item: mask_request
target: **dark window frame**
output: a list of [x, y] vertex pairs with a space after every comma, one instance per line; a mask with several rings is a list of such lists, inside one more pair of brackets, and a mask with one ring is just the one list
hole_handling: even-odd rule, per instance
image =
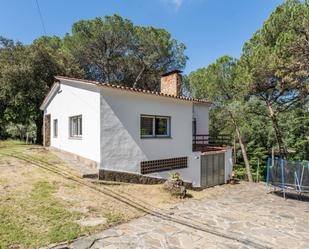
[[[171, 116], [158, 115], [142, 114], [140, 116], [140, 136], [142, 139], [153, 138], [171, 138]], [[167, 121], [167, 134], [165, 135], [157, 135], [156, 132], [156, 119], [160, 119], [158, 118], [166, 119]], [[142, 119], [143, 117], [148, 118], [152, 118], [152, 135], [142, 135]]]
[[[69, 119], [69, 138], [75, 138], [80, 139], [82, 138], [83, 130], [83, 123], [82, 125], [83, 118], [82, 120], [82, 115], [76, 115], [74, 116], [70, 116]], [[74, 127], [74, 122], [76, 122], [77, 127]]]

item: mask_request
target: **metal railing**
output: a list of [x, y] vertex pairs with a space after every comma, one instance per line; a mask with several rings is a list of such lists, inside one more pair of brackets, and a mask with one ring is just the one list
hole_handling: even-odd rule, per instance
[[193, 146], [193, 151], [203, 151], [201, 152], [209, 151], [213, 151], [222, 149], [222, 147], [230, 146], [231, 144], [231, 137], [228, 135], [222, 135], [212, 136], [208, 134], [195, 134], [194, 133], [192, 142]]

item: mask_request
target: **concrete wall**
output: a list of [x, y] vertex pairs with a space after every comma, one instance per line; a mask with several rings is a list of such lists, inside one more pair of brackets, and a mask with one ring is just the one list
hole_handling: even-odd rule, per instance
[[192, 183], [193, 187], [200, 187], [201, 185], [201, 178], [200, 173], [201, 175], [200, 164], [200, 157], [201, 153], [199, 152], [193, 152], [195, 153], [191, 153], [188, 157], [188, 168], [179, 169], [175, 170], [165, 171], [148, 174], [150, 176], [158, 177], [167, 179], [168, 178], [170, 173], [176, 173], [176, 172], [180, 173], [182, 179], [186, 182], [188, 182]]
[[[195, 187], [200, 187], [200, 152], [192, 152], [192, 116], [196, 117], [197, 123], [197, 133], [208, 134], [208, 106], [197, 104], [187, 101], [125, 91], [110, 88], [98, 87], [94, 85], [67, 81], [63, 80], [60, 85], [60, 89], [50, 102], [44, 112], [51, 115], [51, 146], [62, 150], [67, 151], [97, 162], [103, 169], [136, 173], [140, 174], [140, 161], [188, 156], [188, 168], [170, 171], [157, 172], [149, 175], [157, 177], [167, 178], [169, 172], [179, 172], [185, 181], [192, 182]], [[171, 138], [140, 138], [140, 118], [141, 114], [171, 116]], [[69, 137], [69, 116], [82, 115], [83, 119], [83, 134], [82, 139], [73, 139]], [[53, 119], [58, 119], [58, 138], [53, 137]]]
[[[129, 172], [140, 173], [140, 161], [162, 159], [177, 157], [188, 156], [188, 168], [169, 171], [165, 171], [148, 174], [150, 176], [165, 178], [172, 172], [179, 172], [184, 180], [193, 183], [193, 186], [200, 187], [200, 165], [199, 152], [192, 153], [192, 103], [185, 101], [177, 101], [163, 97], [159, 97], [148, 95], [144, 95], [116, 90], [103, 88], [101, 102], [102, 128], [102, 138], [101, 149], [102, 157], [101, 168]], [[140, 138], [140, 114], [171, 116], [171, 138]], [[206, 124], [208, 130], [208, 121]]]
[[194, 103], [193, 108], [193, 116], [196, 120], [196, 133], [199, 134], [209, 134], [209, 107], [205, 105], [196, 103]]
[[[101, 133], [102, 137], [101, 150], [102, 159], [101, 162], [101, 168], [130, 172], [140, 173], [140, 162], [146, 160], [164, 159], [169, 158], [185, 156], [190, 156], [192, 153], [192, 103], [190, 102], [143, 94], [121, 91], [114, 89], [102, 88], [101, 109], [102, 122]], [[171, 138], [140, 138], [140, 118], [141, 114], [171, 116]]]
[[[44, 112], [46, 114], [51, 114], [51, 146], [62, 150], [70, 152], [94, 161], [99, 164], [100, 160], [100, 94], [99, 90], [96, 86], [89, 84], [72, 83], [65, 81], [61, 81], [60, 89], [49, 103]], [[69, 116], [82, 115], [82, 139], [74, 139], [69, 137]], [[55, 139], [53, 132], [53, 120], [58, 118], [58, 137]]]
[[232, 150], [231, 148], [227, 148], [225, 152], [225, 182], [227, 182], [232, 176], [233, 167]]

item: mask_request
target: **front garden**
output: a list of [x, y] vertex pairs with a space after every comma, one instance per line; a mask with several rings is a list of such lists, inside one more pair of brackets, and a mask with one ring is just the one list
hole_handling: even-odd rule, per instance
[[[30, 161], [37, 160], [48, 163], [58, 169], [68, 171], [66, 165], [52, 153], [39, 146], [25, 144], [15, 141], [1, 141], [0, 147], [0, 248], [6, 248], [13, 245], [22, 248], [32, 248], [63, 241], [70, 241], [80, 236], [100, 231], [116, 224], [122, 223], [141, 216], [146, 213], [121, 201], [59, 175], [44, 169]], [[147, 185], [120, 183], [108, 183], [103, 184], [95, 184], [96, 188], [111, 191], [139, 203], [156, 208], [160, 208], [170, 204], [185, 201], [177, 196], [172, 195], [160, 185]], [[207, 195], [207, 191], [196, 191], [188, 190], [188, 195], [193, 199], [200, 199]], [[20, 159], [20, 155], [28, 160]]]

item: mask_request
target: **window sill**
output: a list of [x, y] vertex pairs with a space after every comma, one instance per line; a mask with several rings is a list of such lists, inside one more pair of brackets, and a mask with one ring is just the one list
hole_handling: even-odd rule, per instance
[[69, 137], [69, 139], [74, 140], [82, 140], [82, 137]]

